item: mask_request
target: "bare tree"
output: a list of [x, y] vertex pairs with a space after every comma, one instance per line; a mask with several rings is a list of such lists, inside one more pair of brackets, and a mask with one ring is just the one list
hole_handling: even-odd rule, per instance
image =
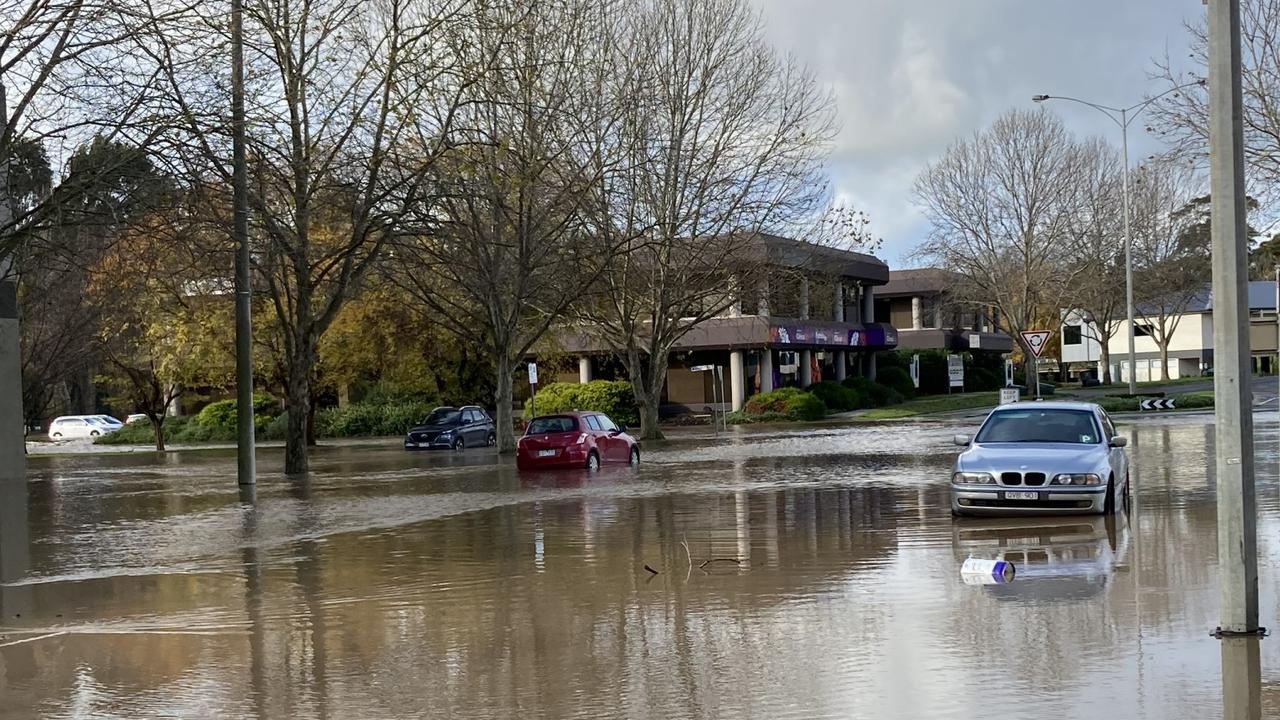
[[[403, 224], [406, 213], [424, 200], [426, 173], [439, 149], [443, 127], [420, 135], [425, 116], [448, 118], [458, 96], [445, 91], [441, 79], [455, 69], [435, 44], [444, 26], [456, 19], [461, 0], [251, 0], [245, 4], [247, 138], [251, 219], [261, 249], [255, 254], [257, 276], [268, 292], [280, 326], [287, 366], [288, 427], [284, 469], [290, 474], [306, 472], [312, 392], [319, 338]], [[165, 69], [170, 127], [168, 154], [182, 160], [191, 182], [231, 182], [224, 50], [228, 33], [219, 8], [199, 5], [179, 22], [170, 23], [149, 50]]]
[[1134, 239], [1135, 286], [1139, 298], [1136, 308], [1160, 353], [1162, 380], [1168, 380], [1168, 353], [1170, 344], [1188, 308], [1196, 302], [1206, 300], [1211, 276], [1211, 258], [1209, 198], [1199, 194], [1202, 186], [1195, 174], [1181, 163], [1156, 160], [1138, 167], [1133, 184], [1132, 216]]
[[658, 413], [672, 348], [696, 325], [723, 313], [738, 301], [739, 291], [768, 260], [759, 237], [762, 232], [792, 227], [820, 209], [827, 188], [819, 173], [834, 130], [832, 99], [793, 59], [780, 57], [765, 41], [759, 14], [745, 0], [639, 0], [630, 4], [611, 63], [621, 70], [609, 88], [617, 95], [622, 120], [600, 139], [605, 155], [617, 160], [599, 187], [597, 231], [624, 250], [609, 257], [598, 299], [590, 306], [588, 321], [626, 367], [640, 409], [642, 438], [659, 438]]
[[601, 159], [593, 150], [589, 130], [610, 120], [599, 85], [608, 39], [608, 4], [583, 0], [549, 0], [541, 3], [505, 2], [482, 3], [471, 19], [444, 36], [448, 49], [465, 67], [463, 102], [448, 134], [449, 148], [431, 175], [439, 196], [437, 204], [421, 208], [419, 232], [407, 237], [397, 252], [395, 276], [430, 312], [427, 320], [441, 323], [467, 342], [479, 342], [494, 360], [498, 450], [514, 451], [512, 398], [514, 373], [519, 362], [573, 302], [579, 300], [597, 272], [591, 257], [610, 253], [609, 238], [594, 233], [583, 209], [600, 177]]
[[1080, 195], [1077, 210], [1067, 216], [1068, 230], [1072, 238], [1071, 245], [1080, 254], [1071, 262], [1088, 270], [1079, 276], [1079, 282], [1072, 292], [1070, 307], [1083, 319], [1082, 328], [1085, 341], [1094, 340], [1099, 344], [1103, 384], [1111, 384], [1110, 342], [1119, 333], [1126, 304], [1123, 233], [1123, 212], [1121, 172], [1121, 159], [1114, 148], [1098, 140], [1089, 140], [1082, 147], [1082, 164], [1076, 188]]
[[[919, 255], [965, 276], [958, 290], [968, 300], [996, 306], [1014, 336], [1048, 322], [1058, 323], [1060, 308], [1069, 306], [1072, 291], [1090, 266], [1072, 261], [1080, 255], [1072, 243], [1071, 221], [1079, 206], [1078, 187], [1086, 153], [1070, 136], [1058, 118], [1044, 111], [1010, 110], [989, 128], [951, 146], [942, 159], [929, 165], [916, 181], [915, 194], [933, 225], [928, 238], [917, 250]], [[1035, 387], [1034, 355], [1028, 350], [1028, 386]]]

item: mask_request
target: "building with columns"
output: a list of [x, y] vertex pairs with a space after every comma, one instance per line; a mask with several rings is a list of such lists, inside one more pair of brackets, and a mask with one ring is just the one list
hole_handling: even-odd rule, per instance
[[[826, 247], [782, 237], [759, 234], [754, 245], [764, 260], [750, 263], [749, 270], [728, 270], [726, 292], [734, 296], [728, 310], [693, 327], [678, 343], [670, 359], [662, 415], [703, 412], [714, 406], [737, 411], [751, 394], [786, 386], [804, 387], [822, 380], [842, 380], [853, 373], [875, 378], [875, 352], [896, 348], [899, 334], [892, 324], [874, 320], [876, 288], [889, 282], [888, 265], [872, 255]], [[556, 380], [584, 382], [621, 373], [609, 347], [586, 327], [557, 332], [557, 341], [564, 352], [575, 358], [576, 373], [566, 366]], [[715, 372], [694, 372], [691, 368], [710, 365], [720, 367], [721, 387], [715, 388]]]
[[1012, 337], [1000, 330], [998, 310], [953, 302], [951, 292], [959, 276], [951, 271], [932, 268], [891, 271], [888, 283], [876, 291], [875, 321], [893, 325], [899, 329], [899, 347], [913, 349], [939, 349], [956, 352], [973, 351], [1007, 353], [1013, 349]]

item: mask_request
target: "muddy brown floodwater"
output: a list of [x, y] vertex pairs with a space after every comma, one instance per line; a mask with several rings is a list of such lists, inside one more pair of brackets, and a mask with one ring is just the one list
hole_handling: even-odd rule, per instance
[[[947, 511], [946, 475], [954, 453], [948, 438], [972, 426], [933, 423], [738, 434], [719, 441], [693, 432], [647, 450], [641, 467], [523, 477], [488, 453], [408, 454], [391, 444], [322, 448], [306, 481], [280, 475], [278, 450], [263, 452], [256, 498], [237, 494], [232, 456], [221, 452], [33, 458], [28, 488], [6, 491], [0, 505], [0, 718], [1088, 718], [1206, 718], [1280, 715], [1280, 639], [1222, 644], [1207, 635], [1218, 622], [1211, 415], [1146, 420], [1125, 426], [1134, 460], [1134, 503], [1119, 517], [954, 522]], [[1259, 419], [1259, 556], [1263, 625], [1276, 625], [1280, 556], [1280, 499], [1276, 479], [1276, 425]], [[969, 556], [1013, 560], [1018, 576], [1006, 585], [965, 585], [958, 570]]]

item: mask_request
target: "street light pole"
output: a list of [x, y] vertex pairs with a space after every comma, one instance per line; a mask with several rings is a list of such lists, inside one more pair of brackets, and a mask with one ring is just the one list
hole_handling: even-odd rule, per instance
[[1202, 79], [1178, 86], [1126, 108], [1114, 108], [1070, 97], [1041, 94], [1032, 97], [1033, 102], [1040, 103], [1050, 100], [1063, 100], [1087, 106], [1101, 112], [1121, 128], [1123, 165], [1122, 170], [1122, 180], [1124, 243], [1126, 286], [1126, 313], [1128, 329], [1129, 394], [1134, 395], [1136, 391], [1135, 311], [1130, 211], [1129, 158], [1127, 140], [1127, 131], [1130, 123], [1135, 119], [1151, 104], [1166, 95], [1191, 86], [1204, 84]]
[[256, 483], [251, 314], [250, 247], [249, 242], [246, 137], [244, 98], [243, 16], [242, 0], [231, 0], [232, 70], [231, 93], [233, 163], [233, 232], [237, 246], [235, 265], [235, 297], [237, 416], [237, 476], [239, 486], [250, 486]]

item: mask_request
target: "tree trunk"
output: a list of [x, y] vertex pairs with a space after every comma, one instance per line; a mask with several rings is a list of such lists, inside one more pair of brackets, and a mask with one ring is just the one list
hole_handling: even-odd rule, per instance
[[1101, 378], [1101, 382], [1106, 385], [1110, 385], [1113, 381], [1111, 372], [1110, 353], [1106, 343], [1100, 343], [1100, 361], [1103, 367]]
[[1160, 377], [1162, 381], [1169, 381], [1168, 364], [1168, 351], [1169, 339], [1165, 339], [1163, 343], [1159, 343], [1161, 368]]
[[513, 380], [514, 368], [507, 352], [499, 352], [497, 357], [496, 384], [494, 395], [495, 403], [495, 421], [498, 453], [507, 454], [515, 452], [516, 444], [514, 433], [513, 410]]
[[155, 450], [162, 452], [166, 450], [163, 429], [163, 414], [157, 418], [152, 418], [152, 425], [154, 433], [155, 445]]
[[628, 351], [622, 358], [628, 373], [637, 404], [640, 421], [640, 440], [660, 440], [664, 438], [659, 425], [659, 415], [662, 389], [665, 385], [666, 365], [666, 357], [665, 352], [655, 363], [653, 355], [643, 355], [637, 348]]
[[314, 340], [305, 330], [297, 340], [287, 370], [286, 411], [288, 415], [285, 455], [285, 474], [290, 475], [305, 474], [308, 470], [308, 447], [311, 392], [311, 380], [314, 362]]

